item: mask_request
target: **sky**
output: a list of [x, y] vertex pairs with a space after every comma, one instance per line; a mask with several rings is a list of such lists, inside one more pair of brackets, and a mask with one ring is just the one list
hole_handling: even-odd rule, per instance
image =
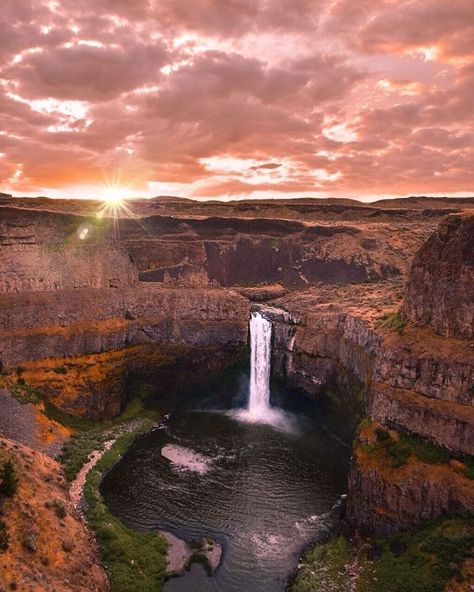
[[365, 201], [392, 195], [474, 195], [474, 0], [0, 0], [0, 191], [21, 195], [48, 195], [54, 197], [83, 197], [175, 195], [199, 199], [234, 199], [268, 197], [354, 197]]

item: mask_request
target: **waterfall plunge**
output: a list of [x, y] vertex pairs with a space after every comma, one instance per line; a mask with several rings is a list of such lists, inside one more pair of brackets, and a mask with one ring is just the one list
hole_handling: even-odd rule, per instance
[[246, 409], [231, 410], [228, 414], [238, 420], [246, 423], [265, 424], [271, 425], [273, 428], [288, 432], [296, 429], [296, 424], [291, 414], [270, 405], [270, 388], [272, 323], [264, 318], [259, 312], [253, 312], [250, 319], [250, 361], [251, 365], [250, 374], [249, 401]]
[[269, 401], [270, 397], [271, 344], [272, 332], [272, 324], [257, 312], [251, 314], [250, 325], [251, 368], [248, 412], [256, 418], [264, 419], [270, 409]]

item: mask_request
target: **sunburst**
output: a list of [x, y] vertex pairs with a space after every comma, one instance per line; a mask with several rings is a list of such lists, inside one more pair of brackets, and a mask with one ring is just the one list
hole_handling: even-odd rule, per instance
[[133, 218], [134, 214], [128, 204], [131, 198], [129, 190], [133, 182], [125, 183], [119, 170], [113, 172], [110, 177], [105, 175], [106, 179], [104, 187], [101, 191], [101, 204], [96, 213], [97, 218], [110, 220], [112, 222], [113, 234], [115, 238], [119, 238], [119, 220], [122, 218]]

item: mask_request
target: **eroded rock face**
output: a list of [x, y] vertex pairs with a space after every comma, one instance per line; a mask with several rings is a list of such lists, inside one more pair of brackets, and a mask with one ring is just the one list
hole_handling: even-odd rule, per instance
[[321, 304], [318, 309], [307, 315], [302, 323], [291, 325], [284, 321], [275, 323], [275, 371], [287, 377], [289, 384], [318, 395], [328, 384], [335, 383], [338, 388], [345, 388], [348, 371], [355, 382], [366, 388], [366, 406], [368, 414], [382, 423], [412, 432], [428, 438], [453, 451], [474, 454], [474, 352], [464, 340], [446, 340], [416, 329], [407, 329], [403, 335], [389, 331], [378, 330], [360, 314], [356, 316], [336, 309], [332, 310]]
[[138, 272], [127, 251], [116, 241], [109, 238], [105, 228], [96, 223], [92, 224], [84, 217], [44, 211], [26, 210], [14, 208], [0, 208], [0, 293], [19, 293], [82, 288], [112, 288], [132, 286], [138, 281]]
[[[365, 392], [365, 406], [367, 415], [389, 428], [418, 435], [456, 453], [474, 455], [474, 351], [466, 339], [440, 337], [429, 328], [407, 327], [401, 332], [382, 326], [373, 313], [374, 308], [384, 309], [397, 317], [397, 300], [390, 302], [391, 290], [387, 285], [385, 298], [380, 297], [367, 287], [365, 297], [357, 297], [357, 289], [350, 295], [336, 288], [324, 288], [282, 298], [279, 302], [283, 310], [269, 309], [266, 313], [274, 323], [274, 351], [273, 370], [277, 375], [286, 377], [290, 384], [318, 397], [326, 388], [335, 386], [342, 395], [359, 396], [362, 388]], [[359, 444], [354, 455], [349, 483], [348, 514], [353, 525], [363, 531], [385, 534], [411, 526], [459, 508], [472, 511], [474, 507], [472, 481], [449, 469], [410, 461], [409, 466], [388, 470], [386, 459], [367, 456]]]
[[[321, 282], [332, 282], [340, 284], [378, 280], [398, 276], [406, 272], [412, 254], [427, 235], [432, 222], [413, 228], [405, 224], [363, 223], [326, 225], [285, 219], [241, 218], [235, 216], [202, 218], [159, 216], [144, 217], [139, 226], [128, 220], [121, 220], [121, 239], [137, 263], [141, 280], [160, 282], [199, 274], [209, 282], [217, 282], [223, 286], [249, 286], [277, 282], [287, 287], [302, 288]], [[343, 209], [332, 215], [345, 221]]]
[[[196, 362], [194, 373], [206, 368], [220, 368], [212, 364], [212, 359], [229, 362], [232, 356], [223, 354], [226, 349], [237, 349], [247, 342], [249, 301], [235, 293], [221, 289], [175, 289], [139, 284], [135, 288], [117, 289], [61, 291], [0, 296], [0, 358], [12, 381], [22, 378], [29, 385], [38, 387], [59, 407], [73, 414], [99, 418], [117, 415], [123, 406], [128, 374], [135, 371], [151, 372], [183, 357]], [[217, 347], [222, 348], [222, 355], [216, 357]]]
[[216, 356], [216, 347], [237, 349], [246, 342], [249, 311], [248, 300], [234, 292], [213, 288], [170, 288], [138, 281], [138, 269], [123, 246], [118, 241], [110, 239], [110, 229], [104, 221], [63, 213], [0, 207], [0, 360], [11, 382], [21, 381], [41, 389], [57, 406], [71, 413], [100, 419], [118, 414], [123, 407], [129, 373], [168, 365], [184, 356], [196, 362], [195, 373], [202, 369], [215, 367], [207, 356], [229, 363], [230, 355]]
[[454, 336], [469, 338], [474, 337], [474, 214], [467, 214], [449, 216], [423, 246], [415, 257], [408, 280], [403, 311], [407, 320], [417, 325], [430, 325], [439, 334], [447, 337]]
[[426, 464], [411, 456], [402, 467], [393, 468], [389, 459], [382, 453], [373, 452], [363, 446], [359, 438], [355, 445], [349, 478], [349, 495], [347, 501], [347, 518], [360, 533], [368, 534], [376, 532], [381, 535], [387, 535], [397, 531], [411, 528], [425, 521], [432, 520], [446, 513], [459, 511], [474, 512], [474, 490], [471, 480], [456, 466], [455, 461], [451, 463]]

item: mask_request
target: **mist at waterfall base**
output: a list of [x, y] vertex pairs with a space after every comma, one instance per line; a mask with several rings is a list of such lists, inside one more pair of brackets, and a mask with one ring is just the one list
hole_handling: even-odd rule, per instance
[[302, 549], [311, 542], [325, 537], [337, 520], [337, 506], [345, 490], [350, 456], [349, 435], [340, 431], [340, 421], [334, 421], [323, 403], [291, 391], [283, 384], [270, 382], [271, 325], [259, 316], [251, 319], [252, 370], [245, 366], [236, 367], [213, 377], [180, 393], [159, 397], [158, 404], [166, 421], [134, 443], [119, 462], [103, 479], [101, 490], [108, 507], [130, 527], [143, 531], [163, 529], [189, 541], [208, 536], [224, 546], [221, 567], [209, 578], [197, 563], [183, 576], [170, 579], [165, 585], [165, 592], [284, 592], [289, 574], [296, 568]]

